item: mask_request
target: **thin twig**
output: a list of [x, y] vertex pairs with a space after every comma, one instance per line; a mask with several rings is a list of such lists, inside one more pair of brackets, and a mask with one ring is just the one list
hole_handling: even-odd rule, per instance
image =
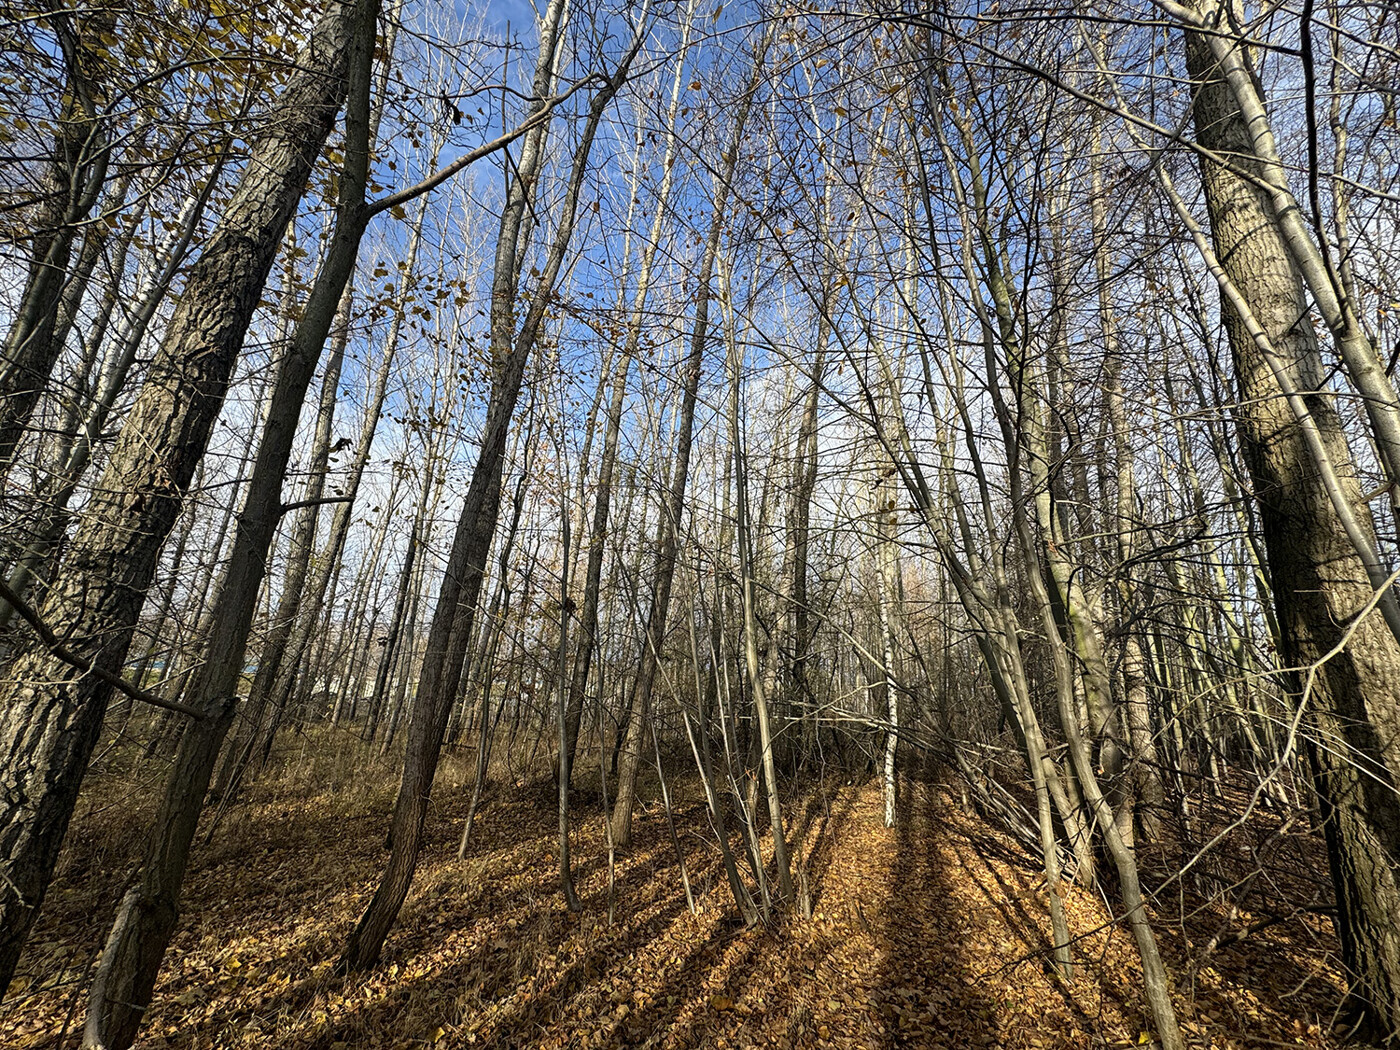
[[69, 650], [43, 621], [37, 612], [1, 580], [0, 595], [31, 627], [54, 656], [83, 672], [90, 673], [106, 684], [111, 686], [135, 700], [199, 720], [205, 716], [198, 710], [178, 702], [166, 700], [127, 681], [119, 675], [109, 672]]

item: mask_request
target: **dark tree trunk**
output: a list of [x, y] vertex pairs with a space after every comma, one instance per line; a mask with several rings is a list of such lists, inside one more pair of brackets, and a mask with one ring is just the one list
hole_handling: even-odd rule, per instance
[[[68, 647], [110, 673], [121, 670], [160, 553], [221, 408], [237, 356], [285, 230], [344, 97], [354, 7], [332, 0], [312, 33], [306, 52], [254, 146], [246, 172], [198, 264], [192, 269], [163, 344], [117, 442], [65, 560], [40, 610], [44, 621], [65, 627]], [[0, 983], [7, 984], [46, 890], [112, 689], [37, 645], [10, 663], [0, 703]]]
[[63, 345], [65, 328], [59, 316], [74, 242], [81, 222], [96, 202], [106, 173], [108, 153], [104, 123], [97, 109], [105, 63], [99, 51], [101, 34], [111, 32], [116, 21], [113, 10], [98, 10], [83, 17], [55, 9], [48, 19], [57, 37], [67, 70], [67, 85], [50, 165], [48, 198], [39, 205], [27, 279], [0, 358], [0, 472], [6, 468], [45, 387]]
[[123, 899], [95, 974], [84, 1040], [86, 1047], [125, 1050], [133, 1041], [149, 1001], [175, 924], [188, 856], [214, 766], [235, 711], [238, 684], [270, 548], [281, 513], [281, 491], [303, 402], [354, 265], [365, 224], [364, 191], [369, 149], [367, 132], [370, 72], [376, 34], [378, 0], [360, 0], [349, 75], [350, 93], [346, 155], [336, 230], [306, 308], [278, 372], [266, 422], [227, 565], [214, 599], [218, 612], [201, 665], [186, 693], [186, 700], [204, 712], [204, 719], [186, 726], [150, 836], [139, 877]]
[[[573, 233], [577, 205], [593, 141], [605, 108], [623, 82], [646, 31], [642, 25], [616, 72], [595, 94], [580, 139], [555, 234], [527, 312], [516, 331], [516, 301], [525, 240], [524, 221], [544, 164], [548, 123], [539, 124], [524, 138], [508, 193], [497, 243], [491, 305], [491, 352], [492, 386], [480, 450], [454, 538], [427, 643], [424, 664], [410, 718], [405, 763], [391, 828], [390, 856], [378, 889], [351, 936], [339, 964], [343, 970], [363, 970], [374, 963], [406, 897], [416, 868], [432, 785], [472, 634], [489, 549], [497, 526], [508, 434], [529, 358], [536, 342]], [[534, 78], [535, 110], [541, 109], [552, 88], [564, 8], [563, 0], [551, 0], [541, 24], [539, 57]]]
[[[1303, 403], [1366, 540], [1375, 545], [1375, 530], [1361, 492], [1336, 406], [1325, 392], [1324, 369], [1300, 276], [1285, 247], [1273, 202], [1262, 188], [1212, 160], [1203, 160], [1202, 169], [1216, 255], [1253, 318], [1228, 299], [1222, 307], [1240, 388], [1236, 416], [1260, 514], [1287, 666], [1312, 669], [1296, 677], [1297, 702], [1307, 705], [1311, 759], [1322, 806], [1338, 904], [1337, 923], [1346, 964], [1359, 981], [1355, 996], [1380, 1035], [1400, 1033], [1400, 783], [1400, 645], [1374, 605], [1374, 590], [1354, 539], [1343, 527], [1324, 482], [1326, 466], [1304, 440], [1304, 420], [1284, 396], [1269, 357], [1281, 360]], [[1187, 63], [1197, 91], [1193, 115], [1200, 144], [1262, 179], [1244, 118], [1202, 34], [1187, 33]]]

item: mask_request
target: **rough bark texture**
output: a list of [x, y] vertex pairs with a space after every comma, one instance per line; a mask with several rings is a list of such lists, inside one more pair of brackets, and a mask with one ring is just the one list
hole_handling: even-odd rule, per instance
[[[242, 181], [198, 264], [192, 269], [163, 344], [115, 446], [62, 567], [40, 611], [46, 622], [64, 627], [68, 647], [111, 673], [122, 668], [160, 551], [220, 411], [234, 365], [282, 237], [343, 98], [354, 7], [331, 0], [293, 76], [254, 147]], [[36, 646], [7, 667], [0, 702], [0, 976], [0, 987], [8, 983], [49, 881], [111, 690]]]
[[206, 714], [202, 721], [186, 727], [150, 834], [140, 874], [125, 896], [97, 967], [83, 1045], [104, 1050], [124, 1050], [132, 1044], [150, 999], [175, 924], [188, 857], [216, 761], [233, 717], [244, 659], [269, 552], [281, 514], [281, 491], [303, 402], [356, 259], [365, 224], [363, 197], [368, 156], [365, 127], [378, 0], [360, 0], [350, 78], [352, 99], [346, 119], [350, 129], [336, 231], [300, 322], [277, 374], [269, 411], [225, 572], [215, 595], [218, 612], [201, 665], [187, 692], [187, 700]]
[[[1359, 981], [1355, 992], [1377, 1030], [1391, 1035], [1400, 1031], [1400, 801], [1396, 794], [1396, 774], [1400, 769], [1400, 648], [1378, 611], [1358, 619], [1374, 595], [1356, 548], [1339, 522], [1295, 416], [1282, 396], [1265, 356], [1229, 303], [1223, 308], [1239, 386], [1237, 420], [1260, 513], [1287, 665], [1316, 669], [1298, 676], [1299, 703], [1306, 705], [1305, 730], [1324, 814], [1338, 903], [1337, 922], [1345, 960]], [[1221, 263], [1292, 373], [1334, 464], [1339, 465], [1344, 492], [1374, 542], [1374, 527], [1360, 491], [1335, 404], [1325, 393], [1322, 361], [1299, 274], [1288, 254], [1270, 198], [1262, 189], [1219, 164], [1206, 160], [1203, 173], [1214, 244]], [[1193, 118], [1200, 143], [1246, 170], [1257, 171], [1246, 125], [1201, 36], [1187, 34], [1187, 66], [1198, 87]]]
[[0, 470], [7, 465], [45, 388], [63, 345], [66, 328], [59, 316], [74, 242], [81, 221], [94, 205], [106, 174], [107, 154], [103, 122], [97, 109], [105, 63], [94, 48], [103, 32], [111, 32], [116, 20], [112, 11], [98, 11], [88, 18], [55, 11], [49, 20], [59, 41], [67, 69], [67, 85], [49, 167], [48, 196], [37, 209], [26, 285], [0, 357]]

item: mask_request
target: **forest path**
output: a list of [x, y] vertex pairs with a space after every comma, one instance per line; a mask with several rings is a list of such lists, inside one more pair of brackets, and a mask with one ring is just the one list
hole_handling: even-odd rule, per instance
[[[376, 971], [346, 980], [330, 968], [377, 875], [393, 771], [385, 764], [327, 788], [313, 758], [281, 782], [260, 787], [195, 858], [184, 913], [140, 1047], [257, 1047], [338, 1050], [360, 1047], [898, 1047], [1111, 1048], [1146, 1040], [1135, 955], [1127, 932], [1106, 924], [1103, 902], [1076, 888], [1066, 895], [1078, 969], [1073, 987], [1063, 989], [1043, 965], [1049, 937], [1048, 909], [1036, 870], [1009, 841], [960, 811], [937, 786], [902, 781], [899, 825], [884, 829], [880, 785], [812, 784], [789, 804], [790, 832], [813, 897], [813, 918], [748, 930], [736, 923], [713, 837], [693, 784], [675, 785], [678, 828], [700, 912], [689, 914], [660, 802], [639, 811], [635, 848], [616, 864], [614, 921], [609, 924], [606, 849], [596, 796], [580, 792], [577, 876], [585, 914], [570, 916], [558, 894], [550, 785], [498, 785], [484, 806], [467, 860], [454, 856], [467, 796], [458, 762], [440, 779], [427, 847], [409, 903]], [[107, 924], [136, 817], [97, 778], [75, 830], [73, 850], [23, 968], [34, 987], [0, 1015], [0, 1046], [75, 1046], [87, 966]], [[1251, 959], [1270, 952], [1277, 965], [1252, 969], [1224, 948], [1178, 998], [1193, 1046], [1315, 1046], [1340, 993], [1327, 926], [1313, 922], [1306, 937], [1253, 945]], [[1182, 931], [1162, 922], [1163, 947], [1176, 974], [1183, 972]], [[1202, 911], [1187, 927], [1197, 943], [1219, 924], [1219, 915]]]

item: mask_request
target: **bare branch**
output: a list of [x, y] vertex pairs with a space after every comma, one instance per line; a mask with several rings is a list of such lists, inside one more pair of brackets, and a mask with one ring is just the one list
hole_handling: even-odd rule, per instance
[[185, 715], [197, 720], [203, 719], [204, 715], [195, 708], [173, 701], [166, 700], [127, 681], [123, 678], [98, 666], [68, 649], [42, 620], [38, 613], [4, 583], [0, 580], [0, 595], [31, 627], [54, 656], [80, 670], [89, 673], [133, 699], [160, 708]]

